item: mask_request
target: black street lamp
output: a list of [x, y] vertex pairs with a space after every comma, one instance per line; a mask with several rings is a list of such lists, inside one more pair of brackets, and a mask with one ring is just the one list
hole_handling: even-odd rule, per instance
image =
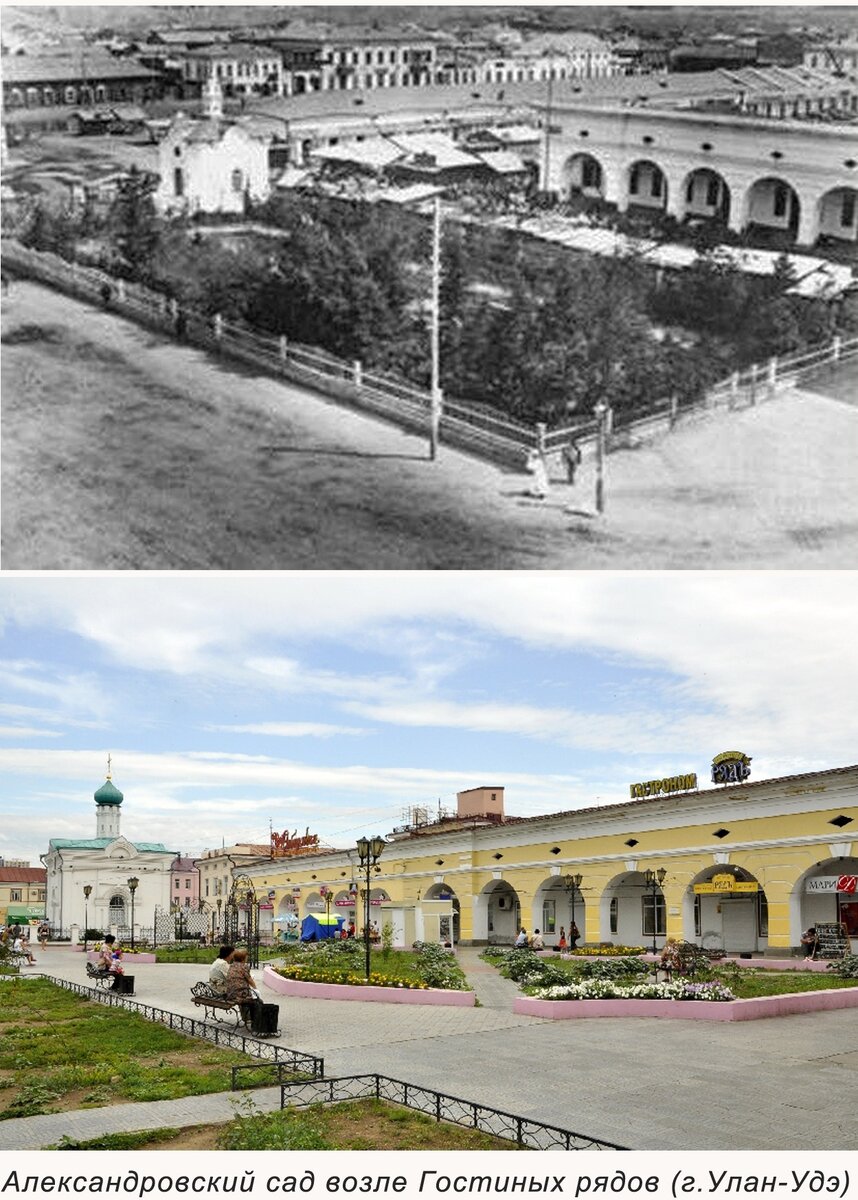
[[332, 889], [328, 888], [327, 886], [323, 886], [320, 891], [326, 906], [326, 923], [330, 925], [330, 914], [333, 897]]
[[217, 896], [217, 935], [219, 940], [222, 936], [222, 927], [221, 918], [223, 902], [222, 896]]
[[579, 873], [575, 874], [567, 873], [564, 878], [564, 884], [570, 898], [570, 917], [569, 940], [570, 949], [575, 949], [574, 944], [576, 939], [573, 932], [575, 928], [575, 905], [576, 891], [580, 891], [583, 876]]
[[88, 900], [92, 891], [92, 885], [84, 885], [83, 890], [85, 898], [85, 925], [84, 948], [84, 952], [87, 952], [88, 915]]
[[658, 922], [657, 921], [657, 897], [667, 873], [664, 867], [655, 871], [648, 869], [644, 872], [645, 888], [650, 890], [652, 901], [652, 954], [656, 956], [657, 950], [656, 939]]
[[365, 975], [366, 981], [370, 979], [370, 903], [371, 869], [380, 857], [383, 851], [385, 843], [383, 837], [376, 836], [371, 839], [362, 837], [357, 840], [357, 848], [361, 867], [366, 869], [366, 882], [364, 900]]
[[135, 944], [134, 924], [135, 904], [135, 893], [140, 881], [136, 876], [132, 876], [126, 881], [131, 894], [131, 949], [134, 950]]

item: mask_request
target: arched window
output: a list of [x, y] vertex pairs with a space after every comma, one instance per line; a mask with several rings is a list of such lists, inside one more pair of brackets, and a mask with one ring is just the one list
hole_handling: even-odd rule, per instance
[[110, 925], [115, 925], [120, 926], [125, 924], [125, 905], [124, 898], [119, 895], [113, 895], [109, 902], [109, 914], [108, 919]]
[[240, 193], [243, 191], [243, 173], [239, 168], [232, 171], [231, 184], [233, 192]]

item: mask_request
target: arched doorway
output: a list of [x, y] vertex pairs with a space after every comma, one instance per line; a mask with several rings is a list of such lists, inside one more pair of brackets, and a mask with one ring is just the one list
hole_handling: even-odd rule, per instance
[[739, 866], [715, 865], [698, 874], [691, 882], [685, 901], [684, 928], [686, 939], [711, 950], [720, 950], [733, 954], [757, 952], [768, 946], [768, 905], [764, 890], [752, 873]]
[[569, 158], [564, 167], [564, 176], [565, 190], [570, 197], [580, 196], [589, 199], [604, 199], [604, 171], [599, 161], [590, 153], [578, 153]]
[[800, 219], [800, 202], [796, 190], [786, 181], [777, 177], [768, 177], [756, 181], [748, 190], [745, 201], [745, 228], [756, 233], [780, 234], [793, 242], [797, 237]]
[[800, 944], [801, 931], [813, 925], [827, 923], [842, 923], [851, 942], [852, 952], [858, 952], [858, 856], [825, 859], [815, 864], [797, 880], [791, 899], [790, 912], [790, 938], [794, 947]]
[[625, 872], [613, 878], [603, 892], [600, 907], [600, 922], [601, 940], [617, 945], [652, 948], [654, 941], [657, 948], [663, 947], [666, 935], [666, 908], [663, 890], [657, 883], [654, 887], [647, 885], [643, 870]]
[[110, 898], [108, 905], [108, 926], [116, 926], [121, 932], [126, 926], [126, 910], [125, 899], [121, 894], [115, 893]]
[[628, 199], [629, 205], [653, 210], [664, 211], [667, 205], [668, 189], [666, 176], [658, 165], [648, 160], [639, 160], [631, 164], [628, 170]]
[[573, 883], [567, 884], [566, 875], [557, 875], [543, 881], [536, 890], [529, 933], [540, 928], [547, 946], [554, 946], [558, 943], [561, 927], [569, 943], [573, 920], [579, 931], [579, 945], [583, 943], [586, 920], [586, 902], [580, 886]]
[[508, 882], [502, 880], [493, 880], [483, 888], [478, 898], [479, 904], [475, 906], [474, 919], [475, 923], [474, 934], [475, 940], [485, 941], [490, 945], [512, 945], [521, 925], [521, 910], [518, 895]]
[[428, 888], [423, 897], [423, 901], [448, 901], [452, 907], [451, 917], [447, 918], [443, 915], [439, 918], [439, 941], [444, 942], [449, 941], [454, 945], [458, 944], [460, 935], [460, 917], [461, 907], [460, 902], [454, 890], [447, 883], [439, 882]]
[[818, 237], [854, 242], [858, 239], [858, 190], [851, 187], [839, 187], [825, 193], [818, 202]]
[[685, 179], [683, 187], [684, 217], [689, 218], [705, 218], [727, 225], [729, 221], [731, 202], [730, 190], [722, 176], [708, 168], [701, 168], [691, 172]]

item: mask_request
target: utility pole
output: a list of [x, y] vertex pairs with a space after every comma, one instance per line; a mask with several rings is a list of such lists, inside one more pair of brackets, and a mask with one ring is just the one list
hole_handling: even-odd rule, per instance
[[550, 168], [550, 144], [553, 98], [554, 70], [552, 58], [548, 76], [547, 87], [546, 116], [543, 161], [544, 165], [542, 187], [543, 192], [547, 194], [549, 190]]
[[441, 201], [440, 194], [436, 194], [434, 202], [432, 260], [431, 307], [431, 396], [429, 457], [431, 461], [435, 460], [438, 452], [442, 406], [442, 395], [440, 383], [440, 286], [441, 264]]
[[603, 514], [605, 505], [604, 490], [604, 468], [606, 445], [606, 420], [609, 406], [601, 401], [595, 407], [594, 411], [597, 421], [597, 447], [596, 470], [595, 501], [597, 514]]

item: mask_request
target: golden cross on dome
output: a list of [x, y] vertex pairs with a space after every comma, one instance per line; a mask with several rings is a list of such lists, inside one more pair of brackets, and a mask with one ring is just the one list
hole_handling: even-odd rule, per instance
[[108, 752], [107, 767], [107, 780], [111, 780], [111, 756]]

